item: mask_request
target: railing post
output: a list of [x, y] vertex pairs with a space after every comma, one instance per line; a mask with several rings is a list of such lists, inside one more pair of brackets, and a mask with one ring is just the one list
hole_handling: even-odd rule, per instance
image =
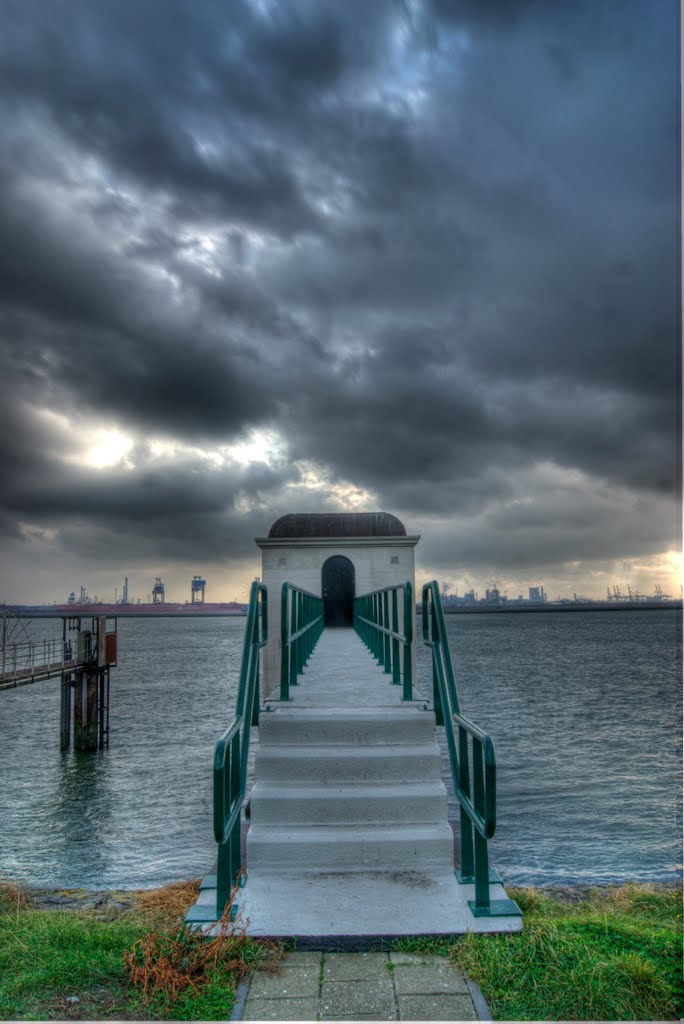
[[413, 598], [413, 587], [411, 581], [407, 581], [404, 588], [404, 608], [403, 612], [404, 618], [403, 626], [404, 640], [403, 681], [403, 701], [412, 701], [412, 670], [413, 618], [414, 613]]
[[444, 713], [439, 682], [438, 659], [441, 655], [438, 645], [438, 635], [435, 604], [434, 594], [431, 593], [431, 597], [429, 605], [430, 615], [430, 625], [432, 648], [433, 688], [433, 700], [437, 726], [442, 726], [445, 724]]
[[[238, 730], [231, 745], [231, 753], [229, 777], [229, 808], [233, 806], [239, 795], [241, 782], [241, 751], [240, 734]], [[231, 853], [230, 859], [231, 875], [231, 884], [234, 885], [241, 870], [241, 822], [239, 814], [229, 836], [229, 842]]]
[[[378, 609], [378, 599], [377, 595], [371, 595], [370, 600], [370, 618], [374, 624], [379, 624]], [[378, 644], [378, 634], [377, 630], [372, 630], [371, 637], [371, 651], [376, 660], [379, 661]]]
[[216, 916], [219, 920], [226, 906], [229, 902], [232, 889], [232, 851], [230, 843], [222, 842], [218, 844], [217, 857], [217, 877], [216, 900]]
[[297, 631], [298, 609], [298, 605], [296, 592], [291, 589], [289, 593], [290, 599], [290, 685], [296, 685], [298, 652], [297, 649], [297, 641], [295, 635]]
[[[296, 659], [295, 680], [297, 680], [303, 666], [302, 648], [303, 644], [303, 637], [299, 636], [296, 642]], [[296, 615], [296, 631], [299, 632], [302, 627], [302, 599], [303, 595], [295, 591]]]
[[282, 584], [281, 592], [281, 670], [280, 693], [280, 701], [289, 701], [290, 665], [289, 622], [289, 586], [287, 582]]
[[[475, 848], [475, 910], [484, 915], [489, 914], [490, 908], [488, 849], [487, 839], [476, 829], [474, 836]], [[484, 820], [485, 814], [484, 785], [483, 754], [482, 743], [474, 736], [472, 740], [473, 762], [473, 802], [475, 810]]]
[[[290, 639], [288, 644], [289, 658], [289, 680], [290, 686], [296, 685], [297, 679], [297, 645], [295, 639]], [[289, 608], [289, 626], [290, 632], [289, 636], [293, 637], [297, 629], [297, 602], [295, 593], [291, 588], [288, 592]]]
[[[460, 805], [460, 830], [461, 864], [459, 880], [464, 883], [472, 882], [474, 878], [474, 871], [473, 826], [471, 820], [464, 807]], [[459, 725], [458, 734], [458, 747], [459, 751], [458, 762], [458, 783], [462, 792], [466, 793], [470, 792], [468, 737], [466, 730]]]
[[400, 681], [399, 639], [398, 638], [399, 623], [398, 614], [398, 601], [397, 588], [392, 588], [392, 630], [395, 635], [391, 640], [391, 661], [392, 683], [398, 685]]
[[[380, 630], [376, 630], [376, 657], [379, 664], [382, 664], [384, 647], [384, 639]], [[382, 597], [379, 593], [375, 599], [375, 611], [374, 620], [381, 629], [383, 625], [382, 612]]]
[[251, 726], [258, 726], [259, 722], [260, 694], [260, 651], [258, 646], [255, 653], [255, 668], [254, 695], [252, 703], [252, 710], [250, 722]]
[[[386, 631], [383, 635], [384, 641], [383, 664], [384, 670], [387, 674], [391, 672], [391, 643], [389, 635]], [[389, 596], [386, 590], [382, 595], [383, 613], [383, 625], [386, 630], [390, 628], [389, 603]]]

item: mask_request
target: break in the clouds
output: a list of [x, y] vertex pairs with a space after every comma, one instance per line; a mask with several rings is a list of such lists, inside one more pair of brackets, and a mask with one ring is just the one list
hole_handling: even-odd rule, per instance
[[6, 600], [60, 599], [82, 582], [109, 594], [125, 573], [149, 591], [149, 575], [206, 574], [212, 600], [239, 593], [258, 563], [252, 540], [287, 510], [386, 509], [424, 536], [418, 551], [420, 571], [454, 581], [504, 576], [515, 590], [531, 582], [601, 594], [608, 582], [673, 586], [678, 546], [679, 226], [678, 6], [674, 0], [559, 0], [348, 2], [105, 2], [1, 0], [3, 31], [0, 40], [0, 269], [2, 536]]

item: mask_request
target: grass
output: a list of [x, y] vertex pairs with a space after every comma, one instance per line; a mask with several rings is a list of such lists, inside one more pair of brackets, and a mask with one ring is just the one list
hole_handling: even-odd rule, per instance
[[197, 885], [191, 882], [140, 895], [134, 908], [109, 921], [101, 921], [91, 912], [30, 910], [25, 894], [15, 886], [0, 885], [0, 1019], [123, 1020], [173, 1019], [178, 1020], [225, 1020], [230, 1017], [239, 978], [261, 962], [277, 957], [277, 950], [245, 938], [242, 929], [226, 923], [220, 940], [203, 941], [181, 928], [184, 912], [196, 897]]
[[682, 979], [682, 889], [631, 884], [594, 890], [579, 899], [569, 889], [558, 895], [534, 889], [508, 890], [524, 912], [524, 931], [509, 935], [469, 935], [445, 941], [400, 940], [400, 949], [441, 953], [479, 984], [496, 1020], [678, 1020], [684, 1016], [684, 985]]
[[[111, 920], [99, 920], [93, 912], [31, 910], [26, 894], [16, 886], [0, 885], [0, 1019], [29, 1020], [228, 1020], [240, 976], [278, 956], [278, 950], [247, 939], [241, 929], [226, 925], [225, 936], [213, 945], [179, 929], [185, 910], [195, 899], [198, 883], [183, 883], [139, 895], [135, 906]], [[510, 935], [471, 935], [438, 940], [400, 940], [396, 948], [443, 954], [479, 984], [497, 1020], [674, 1020], [684, 1017], [684, 986], [682, 980], [682, 890], [660, 886], [629, 885], [583, 893], [567, 889], [558, 894], [532, 889], [509, 890], [525, 913], [524, 932]]]

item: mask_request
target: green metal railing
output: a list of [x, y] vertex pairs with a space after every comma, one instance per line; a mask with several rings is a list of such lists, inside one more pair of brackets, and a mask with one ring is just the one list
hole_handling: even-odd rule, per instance
[[290, 686], [297, 685], [297, 678], [306, 664], [324, 628], [324, 610], [322, 598], [301, 589], [284, 581], [281, 592], [281, 666], [280, 701], [290, 701], [289, 690]]
[[392, 675], [392, 683], [399, 685], [403, 679], [403, 700], [412, 701], [412, 655], [413, 633], [413, 584], [409, 581], [403, 584], [378, 590], [358, 597], [354, 599], [354, 629], [387, 673]]
[[444, 725], [455, 793], [460, 806], [460, 829], [461, 867], [457, 875], [461, 883], [475, 883], [475, 901], [468, 901], [474, 916], [519, 916], [521, 912], [516, 903], [510, 899], [490, 900], [490, 882], [502, 882], [497, 872], [489, 868], [488, 841], [496, 831], [496, 767], [494, 747], [491, 737], [461, 715], [438, 586], [436, 580], [424, 585], [422, 593], [422, 621], [424, 642], [432, 649], [433, 689], [434, 708], [438, 725]]
[[[220, 919], [229, 900], [234, 886], [242, 881], [241, 832], [241, 811], [245, 795], [249, 749], [250, 727], [258, 724], [259, 706], [260, 648], [267, 643], [267, 589], [262, 583], [254, 581], [251, 586], [235, 716], [232, 724], [216, 744], [214, 758], [213, 785], [214, 792], [213, 801], [214, 832], [218, 847], [216, 889], [216, 916]], [[238, 906], [234, 903], [231, 912], [234, 917]]]

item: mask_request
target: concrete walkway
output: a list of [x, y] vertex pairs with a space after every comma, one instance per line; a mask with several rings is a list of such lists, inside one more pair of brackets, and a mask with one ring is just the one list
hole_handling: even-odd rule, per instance
[[478, 990], [474, 990], [475, 1002], [465, 978], [442, 957], [408, 953], [352, 953], [296, 952], [287, 955], [276, 972], [260, 971], [253, 976], [245, 999], [239, 995], [232, 1020], [330, 1021], [397, 1020], [464, 1021], [492, 1018]]
[[[376, 706], [400, 705], [402, 701], [403, 686], [392, 684], [390, 675], [381, 668], [353, 628], [329, 628], [324, 630], [296, 686], [292, 686], [290, 696], [296, 707], [307, 706], [370, 708]], [[419, 705], [426, 705], [426, 700], [418, 700]]]

